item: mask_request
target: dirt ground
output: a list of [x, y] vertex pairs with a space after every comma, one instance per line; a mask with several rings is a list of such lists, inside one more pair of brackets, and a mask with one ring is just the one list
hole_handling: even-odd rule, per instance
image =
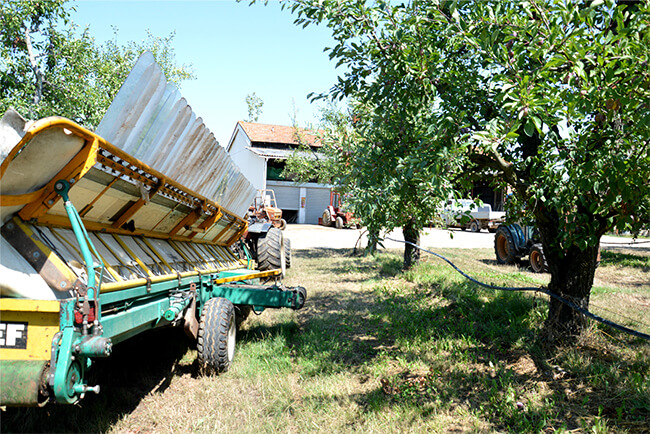
[[[328, 248], [341, 249], [352, 249], [358, 242], [360, 247], [365, 247], [367, 243], [366, 229], [339, 229], [315, 225], [304, 225], [290, 224], [285, 230], [285, 237], [291, 239], [292, 249]], [[425, 248], [494, 248], [494, 234], [483, 231], [475, 233], [458, 229], [445, 229], [427, 228], [421, 238], [421, 246]], [[650, 254], [650, 239], [637, 240], [634, 244], [632, 239], [619, 237], [604, 236], [601, 240], [601, 248], [610, 250], [633, 249], [642, 254]], [[403, 243], [387, 240], [383, 243], [386, 249], [403, 248]], [[395, 230], [387, 236], [397, 240], [404, 240], [401, 230]]]

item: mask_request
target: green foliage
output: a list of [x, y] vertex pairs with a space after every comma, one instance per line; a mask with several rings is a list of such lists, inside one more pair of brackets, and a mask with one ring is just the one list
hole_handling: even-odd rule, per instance
[[[406, 240], [417, 241], [417, 232], [430, 220], [440, 202], [452, 195], [452, 186], [481, 174], [496, 180], [496, 186], [514, 192], [514, 199], [508, 202], [511, 220], [525, 219], [538, 227], [552, 278], [548, 289], [588, 304], [600, 237], [611, 229], [638, 231], [650, 222], [650, 2], [538, 0], [512, 2], [420, 1], [396, 4], [384, 1], [293, 0], [287, 7], [297, 15], [296, 25], [325, 24], [332, 30], [335, 46], [325, 49], [343, 70], [337, 82], [328, 92], [314, 97], [353, 100], [352, 114], [355, 143], [337, 164], [347, 170], [346, 184], [353, 193], [354, 209], [373, 233], [402, 226]], [[577, 313], [552, 306], [551, 337], [572, 335], [584, 325]], [[405, 267], [411, 262], [406, 246]]]
[[[349, 99], [349, 112], [339, 117], [326, 131], [332, 131], [328, 137], [331, 151], [328, 155], [336, 159], [329, 172], [334, 184], [341, 185], [350, 196], [351, 208], [372, 233], [413, 224], [420, 229], [430, 221], [440, 201], [451, 193], [449, 178], [459, 171], [461, 159], [455, 158], [455, 153], [441, 144], [452, 139], [445, 131], [431, 130], [437, 104], [435, 87], [428, 74], [430, 66], [440, 60], [437, 54], [428, 50], [426, 40], [431, 31], [430, 23], [415, 9], [393, 7], [383, 3], [369, 5], [364, 2], [299, 2], [288, 6], [299, 15], [296, 24], [303, 25], [325, 21], [332, 31], [336, 46], [326, 49], [332, 58], [346, 71], [327, 95], [319, 95], [314, 98]], [[449, 176], [438, 176], [443, 171]]]
[[253, 94], [248, 94], [245, 99], [246, 104], [248, 112], [248, 116], [246, 120], [248, 122], [258, 122], [259, 117], [262, 113], [262, 107], [264, 104], [263, 100], [257, 96], [255, 92], [251, 93]]
[[77, 27], [69, 23], [69, 13], [65, 6], [65, 1], [44, 1], [12, 0], [3, 3], [1, 11], [0, 56], [2, 63], [0, 70], [0, 113], [4, 113], [10, 106], [30, 118], [40, 118], [48, 116], [65, 116], [89, 128], [95, 128], [140, 54], [146, 50], [151, 51], [168, 79], [178, 85], [182, 80], [194, 78], [190, 66], [176, 66], [172, 44], [174, 33], [164, 38], [148, 34], [147, 40], [138, 43], [130, 42], [121, 47], [114, 40], [98, 46], [88, 28], [79, 34]]
[[485, 61], [487, 87], [491, 89], [488, 101], [495, 109], [491, 117], [486, 116], [473, 139], [484, 155], [493, 156], [480, 162], [504, 173], [503, 182], [515, 189], [521, 203], [535, 216], [538, 223], [565, 226], [548, 244], [561, 251], [575, 244], [583, 250], [587, 245], [596, 245], [601, 235], [612, 228], [637, 230], [649, 221], [650, 169], [650, 151], [647, 146], [650, 135], [650, 77], [647, 66], [650, 55], [650, 14], [647, 3], [629, 6], [610, 2], [592, 2], [586, 7], [571, 2], [548, 1], [518, 3], [484, 2], [466, 11], [459, 11], [453, 26], [471, 36], [465, 38]]
[[614, 228], [636, 230], [650, 220], [650, 153], [648, 142], [650, 123], [650, 78], [648, 65], [650, 46], [647, 2], [631, 6], [595, 1], [586, 6], [558, 0], [522, 2], [412, 2], [396, 5], [384, 2], [295, 1], [291, 2], [288, 8], [297, 15], [296, 24], [304, 26], [325, 22], [331, 29], [336, 46], [325, 49], [344, 71], [330, 91], [315, 97], [354, 100], [350, 115], [357, 142], [349, 153], [339, 153], [338, 167], [351, 166], [341, 181], [353, 189], [358, 214], [366, 216], [369, 224], [389, 230], [414, 217], [419, 227], [428, 221], [441, 197], [445, 199], [458, 175], [481, 171], [500, 174], [499, 186], [515, 189], [518, 205], [536, 217], [564, 227], [550, 243], [560, 251], [570, 245], [593, 245], [605, 231]]
[[[344, 154], [355, 145], [354, 131], [350, 125], [348, 116], [333, 103], [331, 102], [320, 108], [320, 129], [317, 134], [321, 147], [316, 154], [312, 152], [311, 147], [298, 137], [299, 148], [289, 156], [286, 162], [286, 169], [293, 174], [294, 179], [299, 182], [305, 182], [316, 181], [325, 184], [340, 185], [343, 191], [347, 187], [344, 181], [347, 177], [346, 165], [340, 163], [345, 160]], [[294, 124], [296, 134], [300, 135], [300, 128]]]

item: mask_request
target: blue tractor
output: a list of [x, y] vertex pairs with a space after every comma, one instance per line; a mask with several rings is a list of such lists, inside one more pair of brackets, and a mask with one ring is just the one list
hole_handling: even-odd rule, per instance
[[516, 223], [512, 224], [499, 226], [495, 235], [495, 251], [497, 263], [502, 264], [513, 264], [518, 262], [527, 256], [531, 267], [534, 272], [539, 273], [547, 272], [548, 268], [547, 263], [537, 229], [531, 226], [522, 226], [519, 224]]

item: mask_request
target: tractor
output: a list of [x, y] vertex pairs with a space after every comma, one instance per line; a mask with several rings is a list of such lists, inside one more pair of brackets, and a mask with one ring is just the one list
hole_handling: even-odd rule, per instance
[[[528, 261], [533, 271], [537, 273], [543, 273], [549, 271], [547, 262], [537, 228], [530, 226], [523, 226], [517, 223], [506, 225], [500, 225], [496, 231], [495, 238], [495, 251], [497, 263], [502, 264], [514, 264], [526, 256], [528, 256]], [[599, 248], [596, 266], [600, 263], [601, 257]]]
[[266, 221], [270, 222], [273, 226], [281, 230], [285, 229], [287, 225], [286, 220], [282, 218], [282, 210], [277, 205], [274, 191], [269, 189], [258, 190], [258, 191], [253, 203], [249, 210], [249, 215], [253, 221], [263, 222]]
[[[269, 189], [259, 190], [248, 213], [248, 229], [243, 238], [254, 260], [257, 261], [260, 270], [281, 269], [283, 276], [286, 269], [291, 267], [291, 246], [290, 239], [284, 237], [283, 231], [288, 224], [282, 217], [282, 211], [277, 205], [274, 191]], [[238, 252], [242, 258], [242, 252]]]
[[497, 228], [495, 236], [495, 251], [497, 263], [502, 264], [513, 264], [527, 256], [532, 270], [537, 273], [542, 273], [548, 271], [547, 264], [537, 229], [531, 226], [522, 226], [517, 223], [506, 225], [501, 225]]
[[341, 193], [333, 189], [330, 192], [330, 200], [329, 204], [323, 213], [321, 222], [323, 226], [330, 226], [334, 225], [337, 229], [341, 229], [345, 227], [352, 227], [359, 228], [360, 226], [358, 219], [354, 217], [352, 212], [348, 212], [343, 209], [341, 197]]

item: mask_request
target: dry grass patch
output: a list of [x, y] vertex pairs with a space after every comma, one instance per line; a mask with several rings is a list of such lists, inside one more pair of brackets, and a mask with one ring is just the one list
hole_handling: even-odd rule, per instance
[[[350, 251], [314, 250], [295, 252], [286, 285], [302, 285], [308, 289], [308, 302], [302, 311], [269, 310], [246, 321], [239, 333], [236, 359], [230, 371], [220, 376], [201, 377], [196, 370], [195, 352], [180, 335], [167, 329], [149, 333], [117, 346], [114, 356], [97, 364], [92, 371], [103, 390], [99, 396], [88, 396], [79, 406], [21, 410], [10, 409], [2, 415], [2, 431], [55, 432], [273, 432], [382, 433], [405, 432], [550, 432], [554, 431], [633, 432], [650, 418], [649, 344], [595, 325], [576, 346], [545, 354], [536, 337], [546, 314], [546, 300], [533, 294], [484, 291], [467, 282], [442, 261], [425, 255], [420, 266], [403, 274], [399, 252], [383, 253], [374, 258], [350, 256]], [[447, 250], [440, 251], [473, 276], [485, 282], [511, 286], [544, 285], [549, 276], [532, 274], [525, 268], [496, 266], [492, 250]], [[643, 315], [639, 300], [645, 300], [649, 291], [622, 285], [606, 261], [598, 273], [605, 271], [594, 300], [609, 306], [624, 293], [626, 315]], [[622, 270], [639, 270], [634, 258], [626, 258]], [[613, 262], [622, 257], [605, 258]]]

